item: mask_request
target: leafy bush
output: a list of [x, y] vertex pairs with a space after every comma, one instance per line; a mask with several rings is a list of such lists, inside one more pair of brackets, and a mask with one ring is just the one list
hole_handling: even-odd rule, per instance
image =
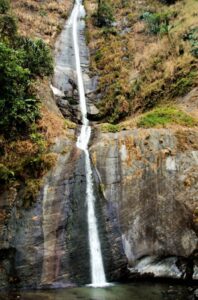
[[23, 130], [31, 124], [39, 115], [37, 102], [33, 99], [26, 99], [28, 96], [29, 76], [30, 74], [29, 69], [23, 68], [24, 58], [24, 53], [21, 51], [17, 51], [10, 48], [3, 43], [0, 43], [0, 84], [1, 88], [0, 101], [0, 132], [4, 133], [11, 134], [11, 130], [17, 130], [15, 129]]
[[8, 169], [4, 164], [0, 164], [0, 186], [1, 184], [10, 183], [8, 182], [14, 178], [14, 173], [13, 171]]
[[10, 40], [14, 39], [16, 35], [17, 31], [17, 25], [16, 21], [14, 17], [10, 15], [2, 15], [4, 16], [0, 16], [0, 38], [4, 40], [6, 38]]
[[44, 153], [47, 147], [46, 142], [44, 138], [43, 134], [40, 133], [36, 131], [38, 129], [36, 128], [35, 127], [34, 131], [32, 127], [34, 126], [31, 127], [31, 128], [33, 131], [30, 135], [30, 138], [33, 143], [37, 144], [39, 153]]
[[[1, 95], [1, 99], [5, 99], [5, 101], [8, 99], [14, 99], [18, 98], [19, 99], [24, 97], [29, 83], [29, 77], [30, 73], [28, 69], [24, 68], [23, 69], [24, 57], [24, 53], [21, 51], [14, 50], [10, 48], [3, 43], [0, 43], [0, 77]], [[1, 106], [2, 108], [2, 103]]]
[[112, 24], [114, 21], [113, 10], [110, 4], [103, 0], [103, 1], [99, 3], [97, 15], [97, 25], [100, 27], [104, 26], [108, 27], [112, 26]]
[[142, 116], [139, 121], [138, 124], [139, 127], [144, 127], [148, 128], [151, 127], [160, 126], [158, 125], [164, 126], [167, 124], [178, 124], [186, 126], [193, 126], [198, 125], [198, 122], [193, 118], [189, 115], [177, 108], [172, 106], [163, 106], [155, 109], [150, 112], [147, 113]]
[[167, 13], [156, 13], [146, 12], [142, 15], [142, 19], [147, 23], [149, 33], [155, 34], [159, 34], [163, 35], [168, 33], [171, 27], [170, 28], [169, 21], [169, 17]]
[[[11, 129], [25, 132], [25, 129], [29, 127], [32, 123], [36, 121], [36, 120], [39, 116], [39, 111], [37, 103], [38, 102], [34, 99], [16, 99], [16, 100], [9, 103], [10, 105], [9, 109], [6, 102], [4, 102], [4, 116], [0, 122], [0, 125], [6, 129], [10, 128]], [[0, 111], [1, 114], [3, 112], [1, 111]]]
[[196, 27], [192, 29], [187, 33], [185, 34], [183, 38], [184, 40], [188, 40], [190, 43], [191, 47], [191, 51], [192, 55], [196, 57], [197, 59], [198, 57], [198, 27]]
[[10, 6], [10, 1], [8, 0], [0, 0], [0, 14], [4, 14], [9, 10]]
[[172, 83], [170, 87], [170, 88], [172, 92], [172, 96], [182, 96], [186, 94], [194, 84], [196, 81], [197, 73], [198, 72], [194, 70], [192, 71], [189, 70], [189, 73], [187, 74], [184, 73], [184, 70], [181, 71], [183, 72], [178, 72], [175, 82]]
[[53, 72], [53, 60], [50, 49], [45, 43], [43, 40], [39, 39], [34, 41], [28, 38], [24, 37], [19, 37], [16, 42], [16, 47], [18, 47], [24, 51], [24, 66], [30, 70], [31, 74], [31, 76], [47, 76], [52, 74]]
[[48, 153], [46, 154], [39, 154], [36, 156], [28, 158], [24, 163], [24, 168], [27, 169], [31, 176], [35, 178], [38, 178], [44, 175], [55, 163], [57, 158], [56, 154], [52, 153]]

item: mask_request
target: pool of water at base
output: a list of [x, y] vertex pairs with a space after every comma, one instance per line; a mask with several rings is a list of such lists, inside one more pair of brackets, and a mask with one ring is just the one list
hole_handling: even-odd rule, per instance
[[192, 299], [190, 290], [187, 286], [177, 285], [164, 284], [160, 283], [145, 283], [135, 282], [137, 283], [123, 284], [117, 284], [104, 288], [100, 288], [82, 287], [62, 289], [38, 291], [24, 291], [0, 293], [0, 300], [185, 300]]

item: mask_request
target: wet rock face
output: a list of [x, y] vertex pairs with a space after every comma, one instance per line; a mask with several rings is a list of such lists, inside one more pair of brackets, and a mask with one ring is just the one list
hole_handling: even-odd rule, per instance
[[[65, 24], [64, 28], [57, 40], [55, 47], [55, 67], [54, 76], [52, 84], [52, 89], [54, 93], [56, 100], [58, 106], [64, 117], [69, 118], [73, 121], [79, 123], [81, 118], [80, 110], [79, 105], [79, 97], [77, 87], [76, 65], [75, 58], [73, 42], [73, 30], [72, 25], [69, 19]], [[98, 97], [96, 90], [97, 86], [97, 77], [90, 77], [89, 70], [89, 50], [87, 46], [84, 32], [85, 28], [85, 23], [83, 18], [86, 12], [82, 11], [82, 18], [79, 22], [78, 27], [79, 45], [81, 66], [83, 75], [83, 79], [88, 110], [90, 118], [91, 118], [98, 114], [98, 111], [95, 105], [97, 101]]]
[[[198, 133], [189, 129], [176, 131], [163, 129], [143, 130], [135, 129], [114, 134], [110, 133], [96, 135], [91, 151], [95, 183], [94, 187], [96, 200], [95, 205], [105, 270], [108, 281], [115, 281], [128, 280], [131, 276], [148, 275], [198, 279], [196, 213], [197, 201]], [[83, 153], [71, 142], [67, 140], [57, 142], [54, 149], [60, 155], [57, 164], [50, 174], [46, 176], [44, 185], [36, 203], [30, 208], [24, 210], [19, 196], [14, 189], [2, 195], [0, 201], [1, 209], [0, 228], [0, 288], [7, 287], [40, 288], [51, 287], [63, 287], [76, 284], [85, 284], [90, 282], [90, 263], [87, 226], [86, 185]]]
[[0, 220], [0, 289], [6, 287], [40, 288], [51, 287], [63, 287], [77, 283], [82, 284], [89, 282], [89, 252], [87, 242], [86, 208], [85, 201], [85, 190], [86, 186], [84, 170], [84, 158], [81, 152], [77, 150], [74, 144], [67, 139], [58, 142], [53, 151], [59, 153], [59, 159], [54, 169], [46, 176], [44, 185], [36, 202], [31, 208], [24, 209], [19, 196], [14, 192], [1, 195], [1, 209], [5, 211], [6, 218]]
[[[198, 165], [198, 132], [191, 130], [172, 131], [168, 130], [137, 130], [127, 131], [114, 134], [103, 134], [98, 137], [91, 149], [93, 161], [100, 177], [100, 183], [107, 203], [115, 208], [115, 215], [117, 226], [119, 225], [123, 248], [132, 272], [147, 273], [152, 273], [158, 276], [185, 277], [190, 264], [192, 276], [195, 261], [192, 257], [193, 252], [196, 252], [198, 239], [193, 221], [193, 213], [196, 209], [198, 189], [197, 183]], [[175, 257], [191, 257], [181, 267]], [[172, 257], [171, 260], [162, 261], [167, 257]]]

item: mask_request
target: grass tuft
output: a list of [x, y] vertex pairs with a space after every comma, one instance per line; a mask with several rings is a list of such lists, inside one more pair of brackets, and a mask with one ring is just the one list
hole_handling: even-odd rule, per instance
[[198, 121], [197, 120], [178, 108], [173, 106], [163, 106], [156, 108], [149, 112], [142, 115], [137, 123], [138, 127], [143, 127], [147, 128], [159, 126], [165, 126], [168, 124], [176, 124], [190, 127], [192, 126], [196, 126], [198, 125]]

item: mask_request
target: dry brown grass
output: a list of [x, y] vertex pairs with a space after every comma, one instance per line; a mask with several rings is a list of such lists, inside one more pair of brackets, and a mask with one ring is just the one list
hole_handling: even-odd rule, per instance
[[19, 30], [21, 34], [32, 38], [36, 38], [35, 37], [44, 39], [48, 44], [53, 45], [54, 40], [56, 36], [60, 31], [61, 26], [64, 24], [64, 21], [68, 15], [71, 9], [73, 1], [71, 0], [64, 0], [60, 1], [54, 0], [46, 0], [42, 1], [32, 0], [12, 0], [12, 7], [14, 14], [18, 17], [19, 23]]
[[[52, 152], [51, 146], [56, 142], [56, 139], [62, 136], [72, 138], [73, 136], [70, 130], [66, 128], [64, 119], [55, 104], [50, 87], [50, 78], [37, 78], [31, 85], [30, 90], [42, 104], [40, 109], [41, 117], [37, 124], [33, 124], [29, 132], [22, 135], [18, 135], [12, 140], [6, 139], [4, 136], [0, 136], [0, 181], [1, 193], [5, 190], [10, 192], [13, 189], [21, 192], [20, 198], [24, 206], [28, 207], [36, 200], [36, 196], [39, 191], [42, 184], [42, 178], [47, 171], [54, 166], [57, 158], [57, 154]], [[30, 38], [41, 38], [52, 47], [58, 33], [59, 33], [72, 6], [73, 0], [44, 0], [40, 1], [36, 0], [11, 0], [12, 8], [12, 12], [18, 19], [19, 33]]]
[[[88, 17], [87, 23], [88, 27], [89, 45], [92, 56], [92, 68], [100, 77], [99, 86], [103, 96], [103, 100], [100, 109], [101, 114], [105, 116], [107, 121], [117, 121], [124, 116], [138, 113], [158, 104], [159, 102], [174, 101], [180, 93], [185, 93], [198, 84], [198, 75], [192, 75], [195, 77], [189, 78], [196, 68], [197, 60], [191, 55], [189, 42], [183, 40], [183, 35], [192, 28], [198, 25], [197, 20], [198, 2], [195, 0], [185, 0], [176, 2], [176, 4], [169, 6], [164, 5], [158, 1], [149, 0], [137, 1], [129, 1], [124, 5], [122, 0], [109, 1], [114, 8], [114, 13], [117, 24], [114, 28], [117, 32], [116, 36], [109, 34], [105, 36], [102, 29], [94, 26], [94, 19], [91, 17], [97, 8], [97, 0], [85, 0]], [[139, 18], [145, 11], [150, 11], [160, 13], [169, 13], [171, 28], [169, 32], [163, 36], [149, 34], [147, 24]], [[122, 106], [120, 99], [124, 97], [124, 103], [129, 102], [125, 114], [119, 111]], [[101, 54], [98, 60], [94, 59], [99, 50]], [[118, 100], [117, 94], [119, 92], [119, 98]], [[127, 31], [123, 32], [127, 27]], [[182, 80], [178, 83], [178, 79]], [[181, 55], [181, 48], [183, 52]]]
[[41, 109], [41, 113], [42, 117], [39, 122], [38, 125], [39, 130], [43, 133], [46, 139], [50, 144], [54, 142], [55, 138], [56, 138], [63, 135], [67, 135], [67, 133], [65, 129], [64, 120], [64, 119], [59, 116], [55, 113], [51, 111], [49, 111], [44, 105]]

